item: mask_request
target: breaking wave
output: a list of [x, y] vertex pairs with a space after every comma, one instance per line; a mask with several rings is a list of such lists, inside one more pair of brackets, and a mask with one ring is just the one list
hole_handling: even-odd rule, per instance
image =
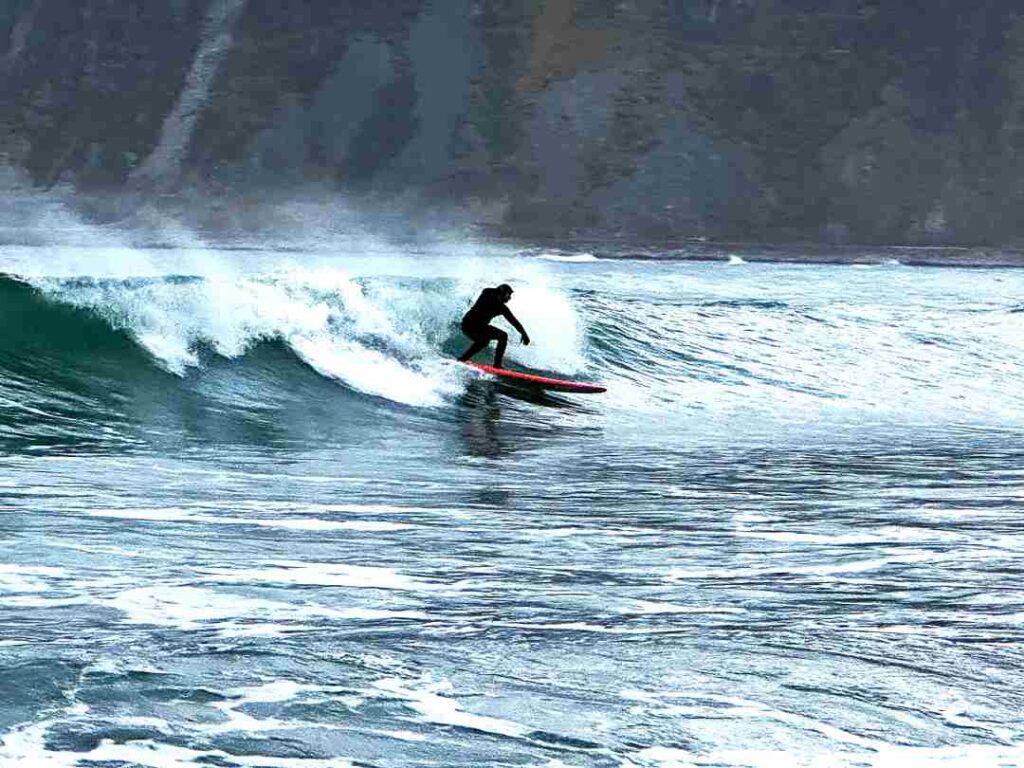
[[[202, 413], [242, 412], [270, 421], [281, 408], [336, 399], [338, 408], [350, 412], [410, 407], [440, 414], [456, 411], [474, 376], [453, 361], [466, 343], [457, 326], [461, 314], [497, 271], [482, 260], [472, 267], [457, 258], [444, 267], [415, 268], [410, 258], [389, 262], [387, 268], [364, 269], [366, 263], [252, 264], [245, 268], [176, 255], [177, 264], [205, 264], [201, 273], [163, 273], [156, 267], [127, 276], [100, 269], [95, 276], [53, 275], [41, 269], [0, 277], [0, 397], [6, 407], [2, 434], [116, 434], [120, 425], [150, 419], [184, 398]], [[513, 257], [501, 262], [502, 275], [513, 274], [517, 287], [514, 308], [534, 337], [534, 345], [509, 347], [512, 364], [606, 383], [609, 394], [587, 403], [608, 412], [656, 415], [752, 412], [795, 420], [815, 420], [825, 411], [867, 419], [898, 416], [918, 420], [1018, 422], [1024, 413], [1024, 397], [1017, 383], [1024, 366], [1024, 335], [1019, 303], [959, 303], [945, 308], [852, 298], [844, 301], [828, 281], [814, 289], [815, 275], [801, 273], [804, 288], [752, 289], [775, 279], [761, 266], [741, 273], [706, 264], [688, 275], [667, 272], [626, 279], [620, 262], [602, 262], [583, 272], [568, 264]]]

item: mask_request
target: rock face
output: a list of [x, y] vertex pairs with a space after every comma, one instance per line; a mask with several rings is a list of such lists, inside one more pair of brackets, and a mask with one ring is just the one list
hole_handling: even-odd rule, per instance
[[484, 0], [78, 0], [6, 0], [0, 9], [0, 163], [19, 169], [36, 185], [72, 184], [78, 191], [173, 195], [197, 188], [251, 194], [325, 187], [345, 199], [475, 211], [486, 224], [523, 236], [587, 234], [653, 238], [697, 236], [850, 241], [1010, 243], [1024, 239], [1024, 13], [1017, 0], [905, 0]]

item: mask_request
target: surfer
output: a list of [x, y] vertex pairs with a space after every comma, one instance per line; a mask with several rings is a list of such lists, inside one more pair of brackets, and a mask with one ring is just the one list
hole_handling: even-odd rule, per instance
[[472, 344], [459, 359], [463, 362], [467, 361], [487, 346], [492, 339], [497, 341], [494, 357], [494, 367], [501, 368], [508, 339], [507, 333], [489, 324], [496, 316], [501, 315], [519, 332], [524, 345], [530, 345], [530, 337], [521, 324], [508, 308], [507, 304], [513, 293], [513, 289], [506, 283], [493, 288], [485, 288], [471, 308], [465, 315], [461, 323], [462, 332], [472, 340]]

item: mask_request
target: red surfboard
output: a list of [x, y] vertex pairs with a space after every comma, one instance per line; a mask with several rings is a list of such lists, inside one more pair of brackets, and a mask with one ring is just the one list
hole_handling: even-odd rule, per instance
[[503, 368], [499, 368], [475, 362], [467, 362], [466, 364], [486, 373], [514, 382], [528, 384], [555, 391], [582, 393], [601, 393], [606, 391], [605, 387], [594, 384], [577, 382], [561, 379], [547, 377]]

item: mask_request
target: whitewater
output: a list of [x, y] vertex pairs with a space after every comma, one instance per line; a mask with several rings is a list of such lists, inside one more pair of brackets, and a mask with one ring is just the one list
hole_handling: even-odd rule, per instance
[[[738, 247], [701, 262], [653, 252], [637, 259], [612, 247], [560, 249], [451, 237], [416, 243], [364, 238], [344, 242], [218, 247], [183, 238], [149, 246], [76, 231], [0, 247], [0, 767], [359, 766], [1003, 766], [1024, 765], [1024, 387], [1024, 271], [904, 266], [890, 255], [857, 265], [754, 263]], [[552, 395], [508, 387], [453, 362], [465, 345], [458, 322], [481, 288], [501, 282], [516, 288], [511, 306], [534, 341], [509, 347], [508, 364], [603, 384], [603, 396]]]

